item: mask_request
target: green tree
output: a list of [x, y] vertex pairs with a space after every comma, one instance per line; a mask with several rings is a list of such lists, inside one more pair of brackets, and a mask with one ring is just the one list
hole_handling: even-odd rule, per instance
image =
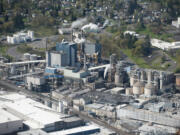
[[18, 15], [15, 15], [13, 19], [15, 29], [16, 28], [24, 28], [24, 23], [23, 18], [20, 14], [16, 14]]

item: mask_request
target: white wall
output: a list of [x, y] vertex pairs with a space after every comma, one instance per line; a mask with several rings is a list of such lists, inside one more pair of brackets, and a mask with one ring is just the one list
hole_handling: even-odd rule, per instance
[[23, 127], [22, 120], [19, 120], [15, 121], [11, 121], [4, 123], [0, 123], [0, 135], [11, 133], [21, 130], [22, 130]]

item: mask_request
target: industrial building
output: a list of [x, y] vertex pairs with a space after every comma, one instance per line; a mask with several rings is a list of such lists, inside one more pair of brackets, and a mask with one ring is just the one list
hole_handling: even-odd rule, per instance
[[75, 67], [77, 62], [77, 45], [74, 43], [63, 42], [61, 43], [57, 43], [56, 46], [56, 52], [46, 52], [46, 58], [47, 66], [50, 67], [61, 67], [70, 66]]
[[84, 50], [84, 53], [88, 56], [86, 57], [90, 57], [98, 60], [97, 61], [96, 63], [99, 63], [101, 58], [101, 52], [102, 46], [101, 45], [97, 43], [93, 44], [94, 43], [86, 43], [88, 42], [84, 43], [84, 48], [83, 46]]
[[33, 76], [27, 76], [26, 78], [27, 88], [30, 90], [38, 91], [42, 91], [43, 89], [46, 90], [46, 81], [44, 77], [45, 76], [42, 76], [38, 75], [40, 76], [35, 75]]
[[2, 101], [1, 107], [6, 110], [7, 114], [9, 113], [14, 116], [19, 118], [23, 124], [30, 128], [31, 129], [42, 129], [45, 131], [52, 131], [65, 128], [64, 127], [64, 122], [61, 118], [67, 115], [53, 113], [53, 110], [50, 108], [42, 104], [31, 99], [26, 97], [26, 96], [18, 94], [6, 94], [8, 95], [4, 95], [0, 96], [0, 100], [1, 98], [3, 102]]
[[23, 130], [23, 120], [17, 117], [6, 111], [2, 109], [0, 109], [0, 135], [9, 134]]
[[144, 110], [134, 108], [129, 106], [128, 106], [117, 110], [117, 117], [119, 118], [123, 118], [123, 117], [127, 118], [132, 119], [143, 121], [151, 122], [162, 125], [178, 128], [180, 127], [180, 119], [176, 117], [171, 116], [173, 115], [168, 115], [152, 112], [148, 111], [143, 109]]
[[40, 129], [34, 129], [32, 130], [31, 128], [31, 130], [20, 132], [19, 131], [17, 135], [47, 135], [49, 134], [44, 131]]
[[11, 36], [7, 36], [7, 42], [11, 44], [15, 44], [22, 43], [30, 41], [33, 41], [34, 39], [34, 32], [32, 31], [28, 31], [27, 33], [21, 32], [18, 33], [13, 35], [11, 38]]
[[56, 46], [56, 51], [62, 52], [66, 54], [67, 55], [66, 59], [67, 63], [67, 66], [70, 66], [75, 67], [77, 62], [77, 44], [69, 42], [66, 42], [62, 41], [61, 43], [57, 43]]
[[175, 28], [180, 28], [180, 17], [178, 17], [177, 21], [172, 21], [172, 26], [177, 27]]
[[55, 132], [50, 133], [50, 135], [88, 135], [100, 132], [100, 128], [94, 125], [88, 125], [86, 126], [85, 126], [74, 128], [67, 130]]
[[159, 49], [166, 50], [176, 49], [180, 48], [180, 42], [179, 41], [177, 42], [172, 42], [172, 43], [164, 41], [157, 39], [151, 39], [151, 45], [154, 47], [161, 48]]
[[[144, 94], [147, 97], [149, 97], [153, 95], [157, 94], [161, 92], [164, 92], [165, 90], [169, 90], [173, 88], [174, 82], [174, 77], [173, 73], [169, 72], [158, 71], [154, 70], [142, 69], [132, 69], [130, 73], [130, 87], [132, 87], [132, 89], [127, 88], [128, 93], [133, 93], [135, 95], [140, 95]], [[131, 92], [129, 91], [132, 90]]]
[[51, 52], [47, 51], [49, 52], [46, 52], [46, 56], [47, 66], [50, 67], [63, 67], [68, 66], [67, 55], [66, 53], [62, 52], [55, 51]]

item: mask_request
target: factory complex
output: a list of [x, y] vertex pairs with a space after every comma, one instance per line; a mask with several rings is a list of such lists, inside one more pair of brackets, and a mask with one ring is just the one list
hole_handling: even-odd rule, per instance
[[[111, 54], [109, 58], [102, 58], [102, 44], [86, 40], [86, 35], [89, 31], [97, 32], [97, 26], [90, 24], [85, 26], [80, 29], [59, 29], [60, 34], [70, 33], [71, 41], [65, 40], [58, 42], [50, 49], [46, 48], [45, 57], [40, 57], [34, 54], [25, 53], [22, 61], [8, 63], [2, 61], [0, 68], [0, 75], [2, 75], [0, 83], [0, 114], [0, 134], [16, 133], [19, 135], [37, 135], [35, 134], [53, 135], [120, 135], [118, 134], [127, 135], [135, 134], [142, 135], [149, 135], [149, 133], [174, 134], [180, 129], [180, 96], [179, 92], [180, 86], [180, 75], [171, 72], [158, 70], [141, 68], [134, 64], [124, 59], [118, 59], [116, 54]], [[131, 34], [135, 36], [140, 36], [132, 31], [127, 31], [123, 34]], [[162, 47], [163, 51], [168, 48]], [[154, 38], [152, 42], [156, 43]]]

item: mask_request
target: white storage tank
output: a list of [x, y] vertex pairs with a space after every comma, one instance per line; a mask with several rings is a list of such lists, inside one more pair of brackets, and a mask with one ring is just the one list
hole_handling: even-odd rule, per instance
[[26, 60], [30, 60], [30, 56], [32, 56], [28, 53], [25, 53], [24, 56], [25, 61]]
[[116, 73], [115, 76], [115, 84], [118, 85], [120, 84], [120, 78], [119, 74]]
[[146, 84], [144, 91], [144, 95], [148, 97], [152, 96], [155, 92], [155, 88], [154, 85], [150, 84]]
[[36, 60], [37, 60], [37, 55], [36, 54], [32, 54], [30, 57], [30, 59], [31, 61]]
[[135, 83], [136, 82], [134, 77], [132, 75], [130, 78], [130, 86], [132, 87]]
[[133, 94], [136, 95], [140, 95], [144, 93], [144, 88], [145, 84], [142, 82], [139, 81], [137, 82], [133, 85]]

